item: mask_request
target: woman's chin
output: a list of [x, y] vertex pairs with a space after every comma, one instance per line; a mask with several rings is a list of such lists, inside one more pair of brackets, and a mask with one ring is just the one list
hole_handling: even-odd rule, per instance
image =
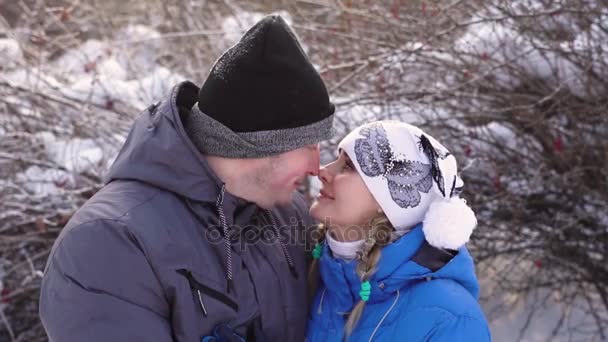
[[315, 200], [312, 205], [309, 211], [309, 213], [312, 217], [320, 222], [324, 222], [326, 218], [327, 215], [324, 215], [325, 210], [324, 206], [325, 207], [323, 203], [321, 203], [317, 200]]

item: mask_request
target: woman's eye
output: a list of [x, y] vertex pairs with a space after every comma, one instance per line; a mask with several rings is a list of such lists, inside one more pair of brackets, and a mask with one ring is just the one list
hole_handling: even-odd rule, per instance
[[347, 171], [352, 170], [352, 168], [349, 164], [345, 163], [343, 166], [342, 171]]

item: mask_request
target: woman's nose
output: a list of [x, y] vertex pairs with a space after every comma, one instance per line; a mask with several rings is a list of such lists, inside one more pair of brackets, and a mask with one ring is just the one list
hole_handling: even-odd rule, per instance
[[325, 167], [321, 167], [318, 173], [318, 177], [321, 181], [323, 183], [330, 183], [333, 178], [333, 176], [327, 166], [323, 166]]

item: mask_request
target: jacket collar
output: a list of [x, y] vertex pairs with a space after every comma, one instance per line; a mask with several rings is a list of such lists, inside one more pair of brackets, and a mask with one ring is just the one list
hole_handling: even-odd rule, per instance
[[[417, 256], [425, 241], [421, 223], [411, 231], [383, 248], [376, 272], [369, 280], [371, 287], [371, 294], [368, 303], [381, 302], [394, 295], [397, 290], [410, 286], [423, 280], [435, 278], [445, 278], [454, 280], [460, 283], [477, 298], [478, 292], [478, 285], [475, 277], [473, 261], [465, 247], [460, 248], [455, 256], [440, 268], [434, 271], [416, 262]], [[362, 284], [356, 273], [357, 260], [347, 261], [333, 257], [328, 247], [324, 243], [324, 251], [320, 261], [320, 273], [328, 293], [336, 298], [341, 310], [348, 311], [360, 300], [359, 293]], [[350, 291], [343, 291], [346, 287]]]

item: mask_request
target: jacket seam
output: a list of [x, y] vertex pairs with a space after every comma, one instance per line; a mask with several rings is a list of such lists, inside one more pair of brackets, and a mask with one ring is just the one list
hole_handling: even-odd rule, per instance
[[[466, 315], [456, 315], [448, 311], [448, 313], [450, 313], [452, 317], [443, 320], [437, 324], [430, 330], [428, 334], [426, 334], [424, 340], [427, 340], [430, 336], [438, 331], [444, 326], [445, 326], [450, 323], [462, 318], [471, 320], [475, 321], [482, 326], [486, 326], [486, 324], [482, 321], [475, 317], [470, 316]], [[448, 310], [443, 310], [446, 311]]]
[[[158, 193], [154, 193], [144, 200], [130, 208], [114, 218], [97, 218], [86, 221], [74, 226], [71, 230], [77, 230], [86, 225], [96, 222], [109, 222], [120, 225], [128, 234], [131, 234], [136, 237], [137, 241], [136, 247], [141, 251], [145, 260], [163, 292], [162, 294], [166, 304], [168, 305], [169, 301], [166, 296], [166, 292], [156, 270], [151, 263], [148, 256], [149, 254], [143, 241], [131, 228], [127, 223], [122, 220], [124, 216], [136, 209], [148, 203], [160, 194]], [[57, 265], [57, 261], [55, 258], [55, 254], [57, 250], [63, 243], [64, 237], [58, 243], [53, 252], [49, 257], [55, 267], [59, 268]], [[65, 277], [68, 274], [64, 274], [62, 270], [61, 272]], [[74, 282], [80, 286], [81, 284], [77, 282]], [[82, 288], [86, 290], [86, 286]]]
[[60, 275], [66, 280], [73, 283], [84, 291], [90, 293], [107, 295], [108, 296], [116, 299], [122, 302], [127, 303], [146, 310], [151, 312], [159, 316], [164, 319], [168, 319], [168, 317], [156, 311], [151, 308], [129, 300], [106, 291], [87, 286], [83, 284], [74, 277], [64, 272], [60, 266], [56, 262], [50, 267], [55, 267]]
[[448, 314], [450, 317], [445, 319], [445, 320], [449, 320], [457, 318], [464, 318], [473, 319], [479, 321], [479, 319], [473, 316], [466, 314], [455, 313], [443, 307], [435, 305], [430, 305], [426, 306], [421, 306], [410, 311], [408, 312], [414, 312], [418, 310], [436, 309]]
[[[128, 228], [129, 226], [121, 220], [128, 213], [144, 204], [149, 202], [159, 194], [155, 193], [141, 202], [128, 209], [121, 214], [114, 217], [102, 218], [97, 217], [80, 223], [68, 229], [71, 231], [75, 231], [86, 225], [88, 225], [94, 222], [113, 221], [120, 223], [128, 229], [131, 234], [133, 232]], [[63, 244], [64, 237], [62, 236], [60, 240], [57, 240], [57, 245], [54, 247], [51, 255], [49, 255], [49, 259], [54, 260], [56, 250]]]
[[141, 249], [143, 255], [152, 273], [156, 279], [159, 285], [163, 292], [163, 298], [165, 299], [165, 303], [168, 305], [170, 304], [170, 300], [167, 296], [166, 292], [157, 270], [154, 266], [150, 261], [149, 256], [150, 254], [145, 244], [143, 239], [134, 231], [130, 225], [126, 223], [123, 219], [126, 214], [150, 202], [158, 196], [162, 192], [156, 192], [148, 198], [140, 203], [134, 206], [116, 218], [116, 221], [121, 223], [126, 231], [136, 237], [138, 243], [137, 244]]

